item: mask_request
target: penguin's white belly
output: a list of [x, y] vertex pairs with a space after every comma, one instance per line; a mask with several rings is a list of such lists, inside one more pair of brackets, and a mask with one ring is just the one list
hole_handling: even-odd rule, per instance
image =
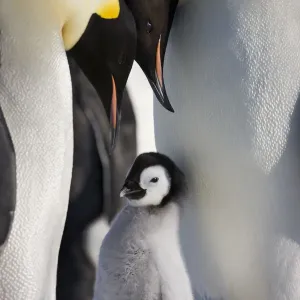
[[[73, 140], [71, 84], [68, 66], [59, 32], [48, 28], [41, 28], [42, 21], [34, 13], [31, 20], [21, 19], [19, 25], [10, 20], [5, 20], [6, 16], [0, 14], [1, 34], [0, 101], [16, 152], [17, 174], [17, 200], [15, 216], [11, 233], [7, 244], [0, 258], [0, 300], [39, 300], [44, 299], [51, 300], [55, 299], [56, 275], [58, 252], [66, 214], [71, 176], [72, 166]], [[4, 13], [10, 13], [8, 8]], [[44, 20], [48, 16], [41, 16]]]
[[158, 103], [154, 108], [156, 144], [157, 150], [166, 153], [179, 163], [187, 175], [193, 192], [194, 207], [186, 212], [182, 228], [182, 243], [194, 288], [202, 295], [206, 294], [214, 299], [222, 296], [225, 300], [279, 300], [284, 299], [295, 300], [300, 298], [300, 122], [300, 109], [298, 100], [300, 89], [300, 2], [296, 0], [275, 1], [267, 0], [239, 1], [192, 0], [185, 6], [179, 8], [174, 23], [166, 56], [165, 71], [166, 87], [176, 114], [167, 113]]

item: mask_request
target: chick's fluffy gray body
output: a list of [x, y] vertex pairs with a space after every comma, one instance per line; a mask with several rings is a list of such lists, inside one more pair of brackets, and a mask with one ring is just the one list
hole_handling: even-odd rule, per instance
[[[103, 242], [100, 253], [94, 300], [150, 300], [169, 299], [166, 291], [166, 297], [163, 296], [163, 289], [169, 289], [166, 285], [172, 281], [168, 276], [168, 271], [162, 269], [170, 269], [170, 260], [164, 266], [165, 257], [174, 258], [175, 260], [173, 265], [177, 265], [181, 258], [174, 254], [179, 248], [177, 239], [178, 221], [178, 205], [171, 203], [165, 207], [161, 208], [137, 207], [125, 206], [117, 217]], [[174, 242], [178, 244], [175, 247]]]
[[148, 242], [146, 237], [150, 230], [149, 225], [144, 222], [145, 217], [149, 221], [147, 209], [143, 208], [134, 208], [127, 205], [120, 213], [113, 224], [111, 229], [105, 238], [100, 251], [99, 264], [96, 285], [96, 295], [95, 300], [109, 300], [113, 299], [118, 300], [136, 300], [140, 299], [153, 300], [159, 299], [159, 292], [160, 292], [158, 271], [152, 260]]

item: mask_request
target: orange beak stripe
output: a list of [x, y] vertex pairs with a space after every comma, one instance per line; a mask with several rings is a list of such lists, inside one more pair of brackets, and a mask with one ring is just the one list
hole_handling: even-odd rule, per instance
[[112, 94], [111, 107], [111, 111], [112, 125], [114, 129], [116, 128], [117, 124], [117, 102], [116, 87], [114, 78], [112, 75]]
[[156, 70], [157, 76], [161, 86], [162, 88], [163, 82], [162, 70], [161, 57], [161, 36], [158, 42], [156, 54]]

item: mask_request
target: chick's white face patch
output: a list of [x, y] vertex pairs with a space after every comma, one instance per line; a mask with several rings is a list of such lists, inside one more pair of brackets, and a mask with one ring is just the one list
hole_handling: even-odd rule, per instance
[[159, 205], [163, 199], [168, 193], [170, 189], [171, 180], [166, 170], [162, 166], [156, 165], [158, 166], [152, 166], [147, 168], [141, 173], [140, 177], [140, 181], [139, 183], [140, 187], [146, 190], [146, 195], [142, 198], [138, 200], [129, 200], [130, 205], [138, 207], [139, 206]]

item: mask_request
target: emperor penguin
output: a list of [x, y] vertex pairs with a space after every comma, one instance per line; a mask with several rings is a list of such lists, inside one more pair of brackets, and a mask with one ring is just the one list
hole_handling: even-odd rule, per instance
[[[90, 244], [90, 232], [96, 222], [101, 221], [108, 225], [124, 204], [118, 193], [122, 185], [121, 181], [136, 155], [135, 119], [130, 97], [127, 92], [123, 92], [136, 52], [136, 35], [135, 22], [127, 6], [120, 1], [120, 13], [118, 18], [109, 20], [100, 18], [96, 15], [92, 16], [86, 30], [76, 45], [67, 53], [71, 76], [73, 96], [74, 152], [74, 156], [69, 205], [59, 255], [57, 274], [57, 300], [91, 299], [93, 292], [93, 286], [95, 275], [95, 260]], [[118, 102], [124, 97], [122, 104], [122, 116], [120, 130], [115, 149], [110, 156], [109, 121], [110, 106], [114, 95]], [[91, 68], [85, 67], [88, 63], [84, 55], [85, 43], [90, 47], [91, 57], [103, 65], [97, 70], [98, 78], [104, 84], [98, 85], [97, 92], [79, 67], [80, 64], [88, 76]], [[104, 41], [101, 46], [92, 47], [86, 40], [96, 39]], [[113, 76], [115, 87], [110, 83]], [[117, 94], [112, 90], [118, 86]], [[101, 244], [100, 237], [97, 243]]]
[[96, 13], [105, 18], [118, 18], [120, 8], [118, 0], [100, 0], [78, 1], [71, 0], [57, 1], [44, 1], [0, 0], [0, 51], [1, 55], [0, 76], [0, 106], [2, 111], [1, 122], [2, 159], [3, 173], [1, 177], [1, 237], [2, 246], [0, 257], [0, 300], [10, 300], [29, 299], [33, 300], [44, 299], [55, 299], [56, 271], [58, 252], [68, 204], [72, 165], [73, 141], [72, 100], [70, 74], [65, 51], [73, 47], [84, 31], [92, 14]]
[[201, 296], [206, 295], [209, 299], [240, 300], [300, 300], [300, 184], [299, 143], [300, 129], [299, 125], [300, 61], [300, 4], [298, 0], [279, 1], [265, 0], [244, 1], [236, 0], [221, 1], [215, 0], [186, 0], [184, 4], [177, 7], [167, 48], [163, 73], [167, 92], [176, 113], [171, 115], [164, 111], [154, 102], [155, 141], [157, 149], [179, 163], [190, 184], [191, 204], [185, 211], [182, 220], [180, 237], [183, 251], [193, 286]]
[[184, 175], [171, 159], [160, 153], [149, 152], [139, 155], [134, 162], [127, 176], [119, 196], [127, 198], [128, 203], [117, 216], [103, 242], [100, 251], [95, 288], [94, 300], [175, 300], [179, 299], [192, 300], [193, 296], [190, 282], [181, 253], [178, 234], [182, 205], [187, 199], [187, 188]]

